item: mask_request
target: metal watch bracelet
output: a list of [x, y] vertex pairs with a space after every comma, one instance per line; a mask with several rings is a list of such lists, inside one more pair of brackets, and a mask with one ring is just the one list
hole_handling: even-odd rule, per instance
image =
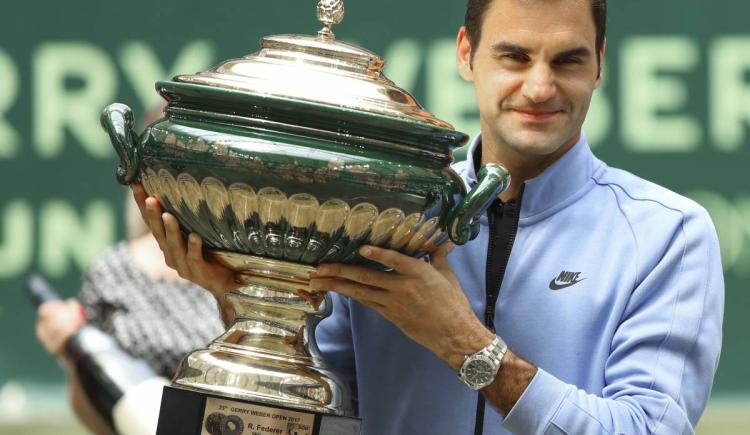
[[489, 345], [472, 355], [468, 355], [464, 357], [464, 362], [458, 373], [459, 378], [470, 388], [474, 390], [479, 390], [491, 384], [494, 380], [501, 365], [508, 348], [505, 342], [496, 335], [493, 340]]

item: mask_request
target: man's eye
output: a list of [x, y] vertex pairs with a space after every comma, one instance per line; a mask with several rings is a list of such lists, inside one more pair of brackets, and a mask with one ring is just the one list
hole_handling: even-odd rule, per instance
[[504, 55], [503, 54], [503, 58], [511, 60], [515, 62], [523, 62], [527, 61], [527, 56], [520, 54], [509, 53]]
[[564, 57], [566, 58], [561, 58], [556, 60], [555, 63], [559, 65], [566, 65], [579, 64], [581, 63], [581, 59], [577, 57]]

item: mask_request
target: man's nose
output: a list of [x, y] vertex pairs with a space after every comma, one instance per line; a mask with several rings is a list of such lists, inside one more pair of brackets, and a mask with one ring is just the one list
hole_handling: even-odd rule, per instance
[[556, 86], [554, 73], [548, 65], [542, 64], [537, 64], [528, 70], [528, 73], [523, 85], [522, 91], [524, 96], [533, 103], [542, 103], [551, 99], [556, 94]]

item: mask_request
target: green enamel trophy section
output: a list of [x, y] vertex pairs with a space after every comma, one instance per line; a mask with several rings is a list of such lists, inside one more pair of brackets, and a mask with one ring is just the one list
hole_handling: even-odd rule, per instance
[[145, 150], [140, 178], [149, 193], [158, 195], [168, 210], [177, 216], [185, 230], [200, 233], [210, 247], [308, 264], [337, 261], [358, 262], [357, 248], [365, 243], [396, 249], [408, 254], [422, 254], [432, 250], [447, 238], [442, 228], [448, 212], [463, 195], [461, 181], [451, 172], [417, 158], [364, 149], [354, 144], [294, 136], [277, 132], [249, 131], [231, 127], [212, 125], [211, 130], [192, 122], [164, 120], [155, 124], [148, 130], [139, 148]]
[[150, 126], [137, 142], [132, 133], [132, 114], [126, 106], [114, 103], [103, 112], [102, 123], [109, 133], [121, 161], [117, 171], [118, 180], [125, 185], [139, 179], [150, 195], [158, 196], [166, 209], [177, 217], [184, 231], [199, 233], [209, 248], [313, 265], [323, 262], [360, 263], [364, 261], [356, 252], [360, 245], [369, 244], [397, 250], [409, 255], [421, 256], [432, 251], [449, 238], [460, 245], [475, 237], [477, 220], [491, 202], [510, 183], [506, 172], [498, 166], [480, 173], [479, 181], [467, 195], [462, 181], [448, 166], [448, 160], [443, 153], [409, 145], [319, 130], [307, 130], [287, 124], [274, 124], [275, 129], [261, 127], [252, 119], [213, 112], [199, 116], [174, 107], [168, 107], [168, 116]]

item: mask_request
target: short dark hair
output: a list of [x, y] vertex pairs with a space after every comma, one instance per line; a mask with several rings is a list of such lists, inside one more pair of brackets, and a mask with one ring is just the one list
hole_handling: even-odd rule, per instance
[[[493, 0], [468, 0], [465, 17], [464, 24], [470, 43], [474, 46], [481, 40], [481, 28], [486, 12]], [[591, 0], [592, 11], [592, 15], [596, 31], [596, 52], [598, 64], [601, 62], [600, 55], [600, 51], [604, 44], [606, 35], [607, 7], [607, 0]]]

